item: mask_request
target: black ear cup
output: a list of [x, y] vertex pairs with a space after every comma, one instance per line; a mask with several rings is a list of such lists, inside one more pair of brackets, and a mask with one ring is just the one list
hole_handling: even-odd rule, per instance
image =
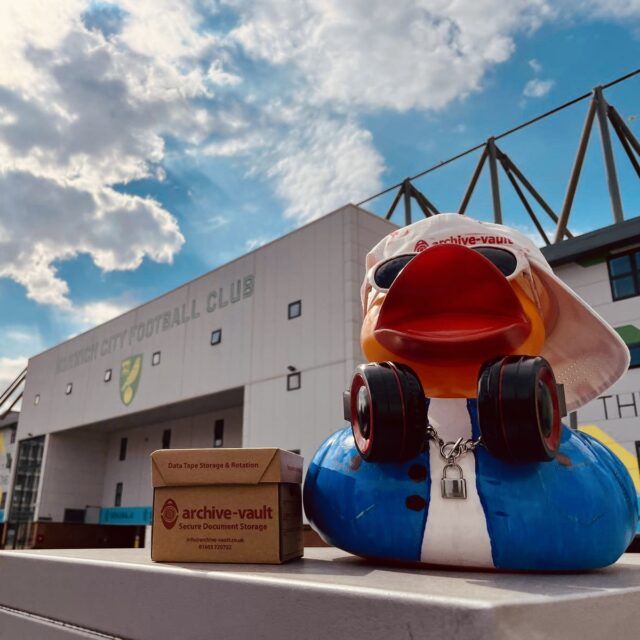
[[554, 458], [560, 445], [561, 417], [561, 401], [558, 386], [549, 363], [543, 357], [510, 356], [486, 364], [481, 370], [478, 383], [478, 409], [480, 429], [484, 446], [493, 455], [506, 462], [521, 463], [550, 461]]
[[361, 456], [369, 462], [403, 462], [411, 459], [421, 452], [425, 441], [427, 421], [425, 397], [421, 384], [416, 374], [407, 366], [388, 362], [383, 363], [359, 365], [354, 373], [348, 397], [349, 416], [356, 446]]

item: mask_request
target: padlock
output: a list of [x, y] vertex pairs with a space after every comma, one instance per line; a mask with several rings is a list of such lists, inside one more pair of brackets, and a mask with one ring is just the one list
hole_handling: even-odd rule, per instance
[[[443, 471], [443, 475], [441, 482], [442, 497], [447, 499], [451, 498], [466, 499], [467, 495], [466, 488], [466, 481], [463, 477], [463, 473], [461, 467], [457, 464], [450, 462], [445, 465]], [[447, 478], [447, 470], [450, 468], [456, 468], [459, 474], [459, 478]]]

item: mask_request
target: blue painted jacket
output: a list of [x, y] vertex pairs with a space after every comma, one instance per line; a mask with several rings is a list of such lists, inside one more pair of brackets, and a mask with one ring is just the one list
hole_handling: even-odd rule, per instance
[[[619, 459], [597, 440], [563, 426], [560, 450], [555, 460], [546, 463], [510, 464], [502, 462], [480, 447], [471, 455], [475, 456], [476, 488], [484, 511], [494, 567], [502, 569], [539, 570], [579, 570], [603, 567], [616, 561], [633, 539], [638, 520], [637, 498], [632, 480]], [[328, 542], [349, 552], [368, 557], [424, 562], [421, 551], [432, 491], [441, 491], [439, 486], [431, 486], [428, 451], [403, 464], [368, 463], [359, 456], [349, 427], [336, 432], [321, 445], [309, 466], [304, 487], [304, 504], [307, 518]], [[474, 437], [479, 437], [476, 400], [467, 400], [467, 407]]]

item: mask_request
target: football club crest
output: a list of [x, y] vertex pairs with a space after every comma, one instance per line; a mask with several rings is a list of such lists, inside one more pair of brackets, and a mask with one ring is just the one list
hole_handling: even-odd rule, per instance
[[129, 406], [133, 400], [139, 385], [141, 373], [143, 354], [137, 354], [126, 359], [121, 362], [120, 377], [120, 396], [124, 405]]

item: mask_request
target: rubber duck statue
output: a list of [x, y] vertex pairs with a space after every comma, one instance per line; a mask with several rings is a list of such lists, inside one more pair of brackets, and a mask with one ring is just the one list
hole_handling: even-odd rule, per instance
[[629, 363], [629, 350], [614, 330], [554, 274], [541, 252], [528, 237], [506, 226], [480, 222], [458, 214], [439, 214], [394, 231], [369, 251], [362, 291], [363, 317], [361, 347], [369, 363], [358, 366], [344, 398], [345, 418], [352, 424], [328, 437], [311, 460], [304, 487], [304, 507], [310, 523], [329, 544], [364, 557], [463, 567], [548, 571], [583, 570], [606, 566], [616, 561], [632, 540], [638, 521], [636, 493], [631, 479], [619, 459], [597, 440], [563, 425], [560, 418], [597, 397], [625, 373]]

